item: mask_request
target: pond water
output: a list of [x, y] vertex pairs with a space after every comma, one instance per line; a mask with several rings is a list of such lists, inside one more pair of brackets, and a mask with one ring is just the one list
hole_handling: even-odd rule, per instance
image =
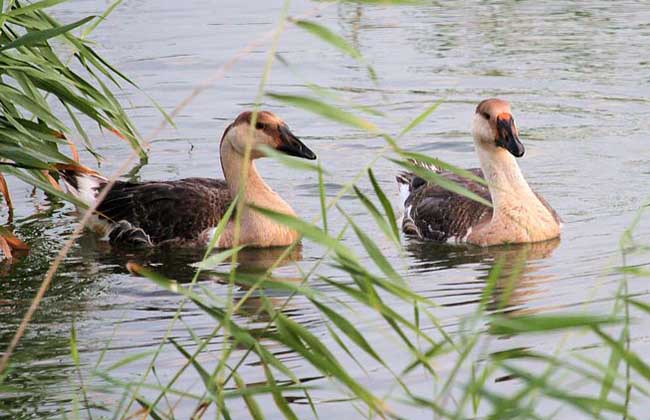
[[[379, 75], [375, 84], [364, 66], [293, 26], [282, 35], [278, 53], [291, 67], [275, 63], [267, 90], [306, 95], [308, 81], [336, 90], [343, 98], [381, 110], [388, 116], [372, 120], [394, 134], [434, 101], [445, 100], [429, 119], [401, 141], [403, 146], [467, 168], [478, 165], [469, 133], [470, 119], [479, 100], [494, 96], [510, 100], [528, 153], [519, 162], [527, 179], [557, 210], [565, 221], [562, 241], [520, 248], [489, 250], [430, 245], [405, 239], [405, 256], [401, 256], [381, 234], [359, 201], [343, 198], [342, 207], [377, 240], [413, 290], [441, 304], [434, 312], [450, 334], [460, 328], [459, 320], [474, 311], [489, 272], [497, 260], [525, 261], [506, 309], [523, 313], [548, 313], [583, 309], [609, 315], [621, 275], [611, 268], [621, 264], [619, 238], [648, 198], [650, 162], [647, 134], [650, 130], [650, 6], [644, 2], [587, 4], [583, 2], [445, 2], [445, 6], [425, 5], [392, 7], [295, 1], [289, 12], [295, 16], [322, 8], [313, 18], [339, 33], [360, 50]], [[69, 352], [71, 324], [75, 320], [84, 376], [88, 377], [101, 357], [104, 367], [128, 355], [157, 348], [181, 299], [143, 278], [129, 274], [124, 265], [130, 260], [148, 263], [172, 278], [189, 281], [201, 253], [187, 250], [155, 251], [138, 254], [112, 249], [87, 233], [68, 255], [15, 354], [9, 381], [17, 391], [0, 395], [0, 418], [55, 418], [74, 407], [79, 382]], [[126, 1], [92, 34], [99, 51], [169, 111], [248, 43], [275, 27], [282, 1], [189, 0], [182, 2]], [[267, 54], [266, 43], [254, 49], [179, 114], [175, 129], [167, 129], [153, 140], [150, 161], [135, 177], [146, 180], [202, 176], [221, 177], [217, 144], [223, 130], [236, 115], [254, 103]], [[14, 264], [0, 266], [0, 348], [5, 348], [36, 292], [53, 257], [72, 232], [76, 218], [71, 205], [52, 201], [15, 180], [10, 184], [16, 208], [15, 232], [32, 246], [31, 253]], [[280, 115], [316, 154], [329, 173], [326, 182], [330, 198], [385, 146], [383, 140], [271, 101], [264, 106]], [[287, 169], [275, 161], [262, 161], [258, 165], [265, 179], [308, 221], [320, 213], [317, 176]], [[376, 316], [330, 287], [313, 282], [314, 287], [349, 304], [358, 319], [357, 326], [388, 361], [401, 366], [411, 359], [402, 349], [390, 351], [395, 343]], [[125, 85], [124, 98], [137, 128], [146, 136], [160, 123], [160, 115], [139, 91]], [[305, 298], [296, 298], [282, 311], [328, 343], [333, 342], [319, 313]], [[501, 338], [478, 354], [522, 347], [551, 352], [563, 339], [563, 335]], [[386, 372], [367, 361], [367, 374], [340, 353], [350, 374], [382, 396], [390, 392], [393, 381]], [[323, 250], [306, 240], [291, 262], [275, 270], [277, 278], [298, 278], [296, 264], [307, 270], [319, 260]], [[125, 143], [98, 135], [96, 146], [105, 159], [100, 170], [110, 175], [131, 152]], [[73, 0], [54, 9], [61, 20], [70, 21], [105, 10], [109, 2], [98, 0]], [[352, 405], [324, 402], [338, 393], [326, 379], [316, 377], [309, 383], [322, 387], [320, 413], [356, 415]], [[385, 158], [374, 164], [375, 176], [396, 205], [398, 199], [394, 178], [398, 168]], [[184, 362], [184, 357], [167, 344], [155, 371], [164, 384]], [[200, 337], [209, 335], [215, 321], [191, 305], [183, 308], [183, 319]], [[632, 326], [632, 346], [643, 355], [649, 351], [646, 321]], [[316, 375], [299, 356], [284, 352], [277, 355], [305, 379]], [[594, 337], [575, 333], [562, 343], [565, 350], [590, 349]], [[263, 266], [278, 256], [278, 250], [245, 253], [245, 264]], [[180, 390], [202, 386], [196, 374], [188, 371], [178, 381]], [[206, 274], [201, 283], [223, 297], [228, 288]], [[145, 370], [147, 358], [118, 373], [126, 380]], [[191, 349], [192, 339], [182, 324], [177, 324], [171, 334]], [[220, 344], [217, 338], [204, 355], [208, 365], [218, 359]], [[630, 282], [630, 291], [644, 298], [649, 290], [646, 281]], [[264, 378], [259, 367], [252, 364], [241, 371], [252, 381]], [[196, 404], [180, 400], [176, 417], [187, 418]], [[98, 394], [97, 400], [115, 409], [121, 395]], [[639, 240], [650, 238], [650, 223], [642, 221], [634, 233]], [[408, 385], [426, 393], [431, 380], [422, 375]], [[303, 418], [311, 417], [310, 407], [297, 399], [292, 407]], [[489, 385], [499, 392], [508, 392], [517, 382], [505, 380]], [[251, 298], [241, 316], [253, 315], [261, 302]], [[341, 272], [325, 266], [320, 273], [343, 279]], [[438, 368], [442, 378], [453, 367], [441, 359]], [[647, 266], [650, 258], [638, 256], [627, 262]], [[589, 354], [607, 364], [608, 351], [599, 356], [596, 348]], [[404, 406], [402, 415], [413, 418], [417, 409]], [[240, 419], [246, 408], [234, 406], [233, 416]], [[354, 247], [359, 246], [349, 233], [342, 241]], [[331, 227], [342, 223], [341, 216], [332, 216]], [[393, 309], [412, 315], [412, 306]], [[269, 418], [282, 417], [269, 407]], [[237, 288], [236, 299], [246, 292]]]

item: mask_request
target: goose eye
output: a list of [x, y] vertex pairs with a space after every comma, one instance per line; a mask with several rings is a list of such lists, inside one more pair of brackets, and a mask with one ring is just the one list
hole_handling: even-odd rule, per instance
[[482, 112], [481, 114], [485, 119], [490, 120], [490, 114], [486, 112]]
[[260, 129], [261, 130], [265, 128], [267, 126], [264, 123], [258, 122], [256, 124], [256, 129]]

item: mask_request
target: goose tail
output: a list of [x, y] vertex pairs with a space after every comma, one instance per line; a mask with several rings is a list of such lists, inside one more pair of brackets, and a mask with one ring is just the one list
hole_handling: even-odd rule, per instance
[[107, 179], [103, 177], [95, 171], [82, 165], [67, 165], [63, 164], [56, 167], [69, 193], [71, 194], [89, 206], [94, 204], [97, 197], [103, 186], [107, 184]]
[[[396, 176], [400, 198], [401, 207], [403, 212], [407, 207], [407, 202], [413, 191], [426, 184], [426, 180], [411, 172], [403, 171]], [[420, 168], [434, 172], [440, 172], [439, 168], [429, 163], [420, 161], [413, 159], [409, 159], [409, 162]]]

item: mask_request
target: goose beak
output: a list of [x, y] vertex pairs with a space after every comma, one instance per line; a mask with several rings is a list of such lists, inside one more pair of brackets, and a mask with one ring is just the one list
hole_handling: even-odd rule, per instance
[[280, 143], [276, 150], [278, 150], [287, 154], [287, 155], [294, 156], [310, 160], [314, 160], [318, 157], [292, 133], [286, 125], [280, 125], [279, 129], [280, 135]]
[[497, 128], [498, 136], [496, 140], [497, 145], [506, 149], [514, 156], [518, 158], [523, 156], [525, 152], [525, 149], [518, 136], [518, 133], [512, 116], [508, 113], [502, 113], [497, 116]]

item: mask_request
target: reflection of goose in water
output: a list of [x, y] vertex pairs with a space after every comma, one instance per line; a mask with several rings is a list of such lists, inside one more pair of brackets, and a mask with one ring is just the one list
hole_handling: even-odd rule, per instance
[[[271, 267], [275, 266], [273, 273], [265, 279], [270, 283], [279, 282], [297, 285], [303, 280], [297, 269], [291, 270], [290, 266], [295, 262], [302, 261], [302, 247], [298, 245], [287, 253], [287, 247], [279, 247], [260, 249], [242, 249], [237, 258], [235, 281], [237, 288], [234, 297], [236, 305], [247, 294], [251, 285], [268, 271]], [[287, 289], [268, 287], [262, 291], [256, 290], [243, 302], [237, 314], [249, 317], [256, 321], [269, 321], [268, 312], [263, 309], [265, 299], [269, 301], [276, 310], [282, 308], [282, 312], [299, 322], [303, 323], [306, 308], [295, 304], [305, 299], [300, 296], [294, 296], [291, 301], [285, 304], [286, 299], [290, 293]], [[219, 274], [219, 281], [227, 283], [230, 275], [229, 266], [227, 266], [227, 271]]]
[[[410, 269], [417, 272], [446, 271], [446, 279], [455, 278], [441, 283], [435, 283], [436, 288], [427, 293], [428, 297], [440, 302], [444, 306], [453, 306], [479, 303], [487, 280], [494, 269], [499, 268], [496, 289], [488, 307], [491, 310], [512, 310], [523, 311], [520, 307], [526, 304], [534, 295], [542, 293], [537, 286], [550, 280], [551, 274], [536, 273], [547, 266], [542, 261], [549, 258], [560, 243], [559, 238], [549, 241], [484, 248], [471, 246], [455, 246], [443, 244], [423, 246], [423, 242], [413, 241], [407, 245], [406, 250], [417, 262]], [[468, 281], [466, 272], [459, 272], [459, 277], [454, 276], [454, 268], [466, 268], [467, 265], [477, 265], [475, 279]]]
[[[201, 261], [206, 253], [204, 249], [190, 247], [186, 248], [127, 248], [122, 249], [112, 246], [91, 233], [87, 233], [80, 238], [80, 247], [79, 251], [89, 263], [89, 269], [98, 262], [105, 267], [114, 265], [116, 273], [124, 273], [128, 271], [125, 267], [128, 262], [134, 262], [142, 266], [147, 266], [168, 278], [184, 283], [192, 281], [197, 269], [197, 262]], [[272, 267], [277, 260], [285, 253], [288, 247], [274, 247], [270, 248], [244, 248], [239, 251], [237, 259], [238, 271], [251, 273], [255, 271], [259, 274]], [[231, 265], [231, 259], [227, 259], [218, 266], [208, 270], [202, 270], [199, 281], [221, 281], [216, 269], [223, 271], [229, 270]], [[279, 268], [288, 265], [292, 262], [302, 260], [302, 245], [298, 244], [275, 266]], [[214, 249], [214, 254], [222, 251]]]
[[[130, 249], [121, 251], [98, 239], [96, 235], [86, 234], [80, 240], [82, 246], [80, 251], [87, 256], [86, 262], [80, 270], [97, 273], [113, 266], [113, 272], [123, 274], [129, 272], [126, 268], [127, 263], [134, 262], [166, 277], [183, 284], [191, 282], [197, 270], [197, 261], [203, 260], [204, 250], [193, 248], [180, 248], [176, 249], [154, 248]], [[265, 279], [271, 282], [283, 282], [298, 284], [302, 279], [299, 272], [292, 264], [302, 260], [302, 246], [298, 244], [293, 247], [251, 248], [244, 248], [238, 252], [235, 274], [235, 285], [234, 294], [235, 304], [246, 295], [251, 283], [275, 265], [274, 271]], [[296, 305], [304, 299], [299, 296], [294, 297], [288, 305], [283, 304], [290, 292], [285, 289], [266, 288], [263, 293], [276, 310], [283, 306], [283, 312], [301, 323], [304, 313], [316, 313], [311, 306]], [[198, 281], [217, 295], [225, 298], [230, 277], [231, 259], [227, 259], [217, 266], [202, 270]], [[257, 317], [262, 313], [263, 300], [261, 292], [257, 290], [252, 293], [240, 307], [240, 314], [259, 322], [264, 316]], [[150, 291], [141, 290], [138, 280], [134, 280], [133, 290], [124, 291], [146, 298], [143, 294], [149, 293], [160, 294], [160, 290]]]

